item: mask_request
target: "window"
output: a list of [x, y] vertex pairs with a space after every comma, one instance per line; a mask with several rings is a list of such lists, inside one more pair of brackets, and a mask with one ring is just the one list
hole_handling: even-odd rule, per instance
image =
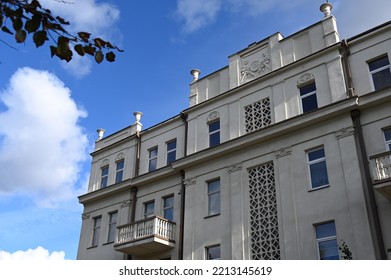
[[299, 88], [302, 107], [302, 111], [303, 113], [311, 111], [317, 109], [318, 107], [316, 92], [316, 87], [315, 82], [313, 82], [307, 85], [306, 85]]
[[123, 179], [124, 164], [124, 160], [120, 160], [122, 161], [118, 161], [116, 167], [116, 178], [115, 183], [118, 183], [122, 181]]
[[391, 78], [390, 65], [389, 60], [387, 55], [386, 55], [374, 60], [373, 60], [369, 62], [368, 63], [369, 70], [372, 77], [373, 86], [375, 90], [379, 90], [386, 87], [391, 86]]
[[99, 238], [101, 225], [101, 217], [99, 216], [100, 217], [96, 217], [92, 220], [94, 220], [92, 244], [92, 246], [98, 246], [99, 242]]
[[156, 170], [157, 166], [157, 159], [158, 151], [158, 147], [156, 147], [149, 150], [149, 171], [153, 171]]
[[101, 188], [103, 188], [107, 187], [108, 181], [109, 166], [106, 166], [101, 168]]
[[176, 153], [177, 143], [176, 139], [167, 143], [167, 165], [171, 164], [172, 162], [176, 160]]
[[325, 153], [324, 149], [323, 147], [308, 152], [308, 161], [310, 177], [311, 184], [311, 188], [314, 189], [328, 186], [329, 184], [327, 171]]
[[212, 147], [217, 145], [220, 144], [220, 121], [218, 120], [211, 123], [209, 123], [209, 147]]
[[332, 222], [327, 223], [315, 225], [316, 237], [317, 244], [318, 248], [318, 255], [320, 260], [339, 260], [338, 244], [337, 241], [335, 224], [336, 223]]
[[168, 220], [173, 221], [173, 217], [174, 203], [174, 196], [168, 196], [170, 197], [165, 197], [163, 200], [163, 213], [164, 218]]
[[107, 242], [114, 242], [115, 240], [116, 230], [117, 220], [118, 212], [113, 212], [109, 214], [109, 227], [108, 238]]
[[386, 149], [389, 151], [391, 151], [391, 128], [387, 128], [389, 129], [385, 129], [384, 132], [385, 141], [386, 145]]
[[220, 260], [221, 257], [220, 252], [220, 245], [216, 245], [214, 246], [206, 247], [206, 259], [209, 260]]
[[151, 201], [144, 204], [144, 217], [146, 218], [153, 217], [154, 215], [154, 208], [155, 204], [154, 201]]
[[212, 181], [208, 182], [208, 215], [215, 215], [220, 213], [220, 180], [219, 179]]

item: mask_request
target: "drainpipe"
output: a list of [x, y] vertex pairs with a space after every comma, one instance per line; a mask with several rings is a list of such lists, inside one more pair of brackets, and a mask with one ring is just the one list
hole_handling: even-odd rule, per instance
[[181, 196], [180, 205], [180, 225], [178, 243], [178, 258], [179, 260], [183, 260], [183, 254], [184, 234], [184, 230], [185, 210], [185, 172], [186, 171], [182, 170], [180, 171], [181, 177], [181, 188], [180, 192]]
[[141, 136], [140, 132], [137, 132], [136, 137], [136, 142], [137, 140], [136, 147], [136, 153], [135, 170], [135, 177], [139, 176], [140, 157], [141, 145]]
[[138, 188], [135, 186], [130, 189], [131, 199], [131, 207], [128, 209], [130, 210], [129, 217], [129, 223], [131, 223], [135, 222], [135, 216], [136, 206], [137, 194]]
[[350, 56], [350, 49], [348, 44], [346, 40], [344, 39], [341, 44], [342, 47], [341, 52], [341, 60], [344, 73], [345, 82], [347, 90], [347, 97], [351, 97], [355, 96], [354, 88], [352, 79], [352, 75], [350, 65], [348, 59], [349, 54]]
[[187, 118], [188, 116], [183, 112], [181, 112], [180, 115], [181, 118], [184, 123], [185, 127], [184, 144], [184, 157], [188, 156], [187, 155], [187, 150], [188, 134], [188, 123]]
[[351, 116], [355, 130], [355, 140], [357, 148], [358, 158], [359, 163], [361, 172], [363, 175], [363, 188], [366, 207], [368, 216], [370, 231], [371, 231], [373, 246], [375, 251], [375, 255], [376, 259], [387, 259], [381, 228], [380, 222], [378, 214], [374, 191], [372, 183], [371, 173], [369, 167], [367, 152], [365, 146], [360, 116], [360, 111], [357, 109], [351, 111]]

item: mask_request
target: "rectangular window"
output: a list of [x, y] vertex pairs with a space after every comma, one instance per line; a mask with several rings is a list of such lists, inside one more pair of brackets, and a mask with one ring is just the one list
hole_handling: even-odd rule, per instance
[[217, 145], [220, 144], [220, 121], [218, 120], [209, 124], [209, 147], [212, 147]]
[[385, 141], [386, 147], [388, 151], [391, 151], [391, 128], [387, 128], [389, 129], [385, 129], [384, 132]]
[[386, 87], [391, 86], [391, 76], [390, 65], [389, 60], [387, 55], [385, 55], [375, 60], [368, 62], [368, 65], [370, 73], [372, 77], [373, 86], [375, 90], [379, 90]]
[[312, 83], [302, 87], [300, 87], [300, 95], [302, 107], [302, 111], [303, 113], [311, 111], [317, 109], [318, 107], [316, 92], [316, 87], [315, 82]]
[[109, 214], [109, 227], [108, 238], [107, 242], [114, 242], [115, 240], [116, 232], [117, 220], [118, 212], [114, 212]]
[[311, 188], [314, 189], [328, 186], [329, 184], [327, 171], [325, 153], [324, 149], [323, 147], [315, 150], [312, 150], [307, 153], [308, 157], [308, 162], [310, 177], [311, 184]]
[[215, 215], [220, 213], [220, 179], [219, 179], [212, 181], [208, 182], [208, 215]]
[[147, 218], [155, 216], [154, 211], [155, 204], [154, 201], [151, 201], [144, 204], [144, 217]]
[[318, 248], [318, 255], [320, 260], [339, 260], [339, 256], [338, 245], [337, 241], [335, 223], [333, 222], [315, 225], [316, 237]]
[[120, 160], [122, 161], [118, 161], [116, 165], [116, 178], [115, 183], [118, 183], [122, 181], [123, 180], [124, 164], [124, 160]]
[[168, 196], [170, 197], [165, 197], [163, 203], [163, 210], [164, 218], [168, 220], [173, 221], [174, 203], [174, 196]]
[[167, 143], [167, 165], [169, 165], [174, 161], [176, 160], [176, 153], [177, 143], [176, 139]]
[[149, 170], [150, 172], [156, 170], [157, 166], [158, 147], [155, 147], [149, 150]]
[[206, 259], [209, 260], [219, 260], [221, 259], [220, 250], [220, 245], [216, 245], [214, 246], [206, 247]]
[[109, 166], [106, 166], [101, 168], [101, 188], [103, 188], [107, 187], [108, 182]]
[[100, 216], [98, 217], [93, 218], [94, 222], [93, 229], [92, 244], [90, 245], [94, 246], [98, 246], [99, 242], [99, 238], [101, 225], [101, 218]]

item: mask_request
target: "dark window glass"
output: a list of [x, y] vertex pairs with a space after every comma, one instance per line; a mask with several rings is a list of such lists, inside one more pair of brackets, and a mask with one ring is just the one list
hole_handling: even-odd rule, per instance
[[214, 122], [209, 124], [209, 146], [212, 147], [220, 144], [220, 121], [216, 121]]

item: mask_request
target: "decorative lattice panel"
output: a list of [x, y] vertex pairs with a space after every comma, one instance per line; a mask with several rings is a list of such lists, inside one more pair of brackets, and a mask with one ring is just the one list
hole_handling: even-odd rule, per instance
[[273, 163], [268, 163], [249, 170], [249, 194], [250, 216], [250, 229], [251, 251], [251, 258], [254, 260], [271, 260], [280, 259], [279, 233], [278, 228], [277, 206], [275, 186], [274, 168]]
[[250, 132], [267, 126], [271, 124], [271, 116], [270, 101], [269, 97], [263, 99], [252, 104], [248, 105], [244, 107], [245, 117], [245, 122], [246, 132]]

